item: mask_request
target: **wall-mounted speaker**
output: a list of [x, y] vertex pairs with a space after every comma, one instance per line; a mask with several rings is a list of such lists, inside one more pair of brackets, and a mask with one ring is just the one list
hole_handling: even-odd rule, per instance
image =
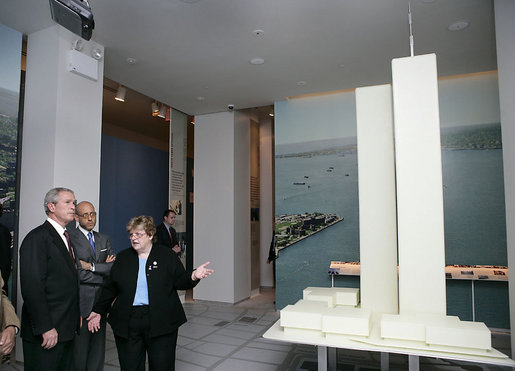
[[84, 2], [80, 0], [49, 0], [52, 19], [75, 34], [80, 36], [86, 40], [90, 40], [91, 38], [94, 25], [93, 15], [89, 6]]

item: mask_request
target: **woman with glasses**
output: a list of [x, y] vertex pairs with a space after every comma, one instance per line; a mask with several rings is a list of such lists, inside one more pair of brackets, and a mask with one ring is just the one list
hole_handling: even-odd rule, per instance
[[109, 313], [108, 320], [114, 332], [120, 365], [122, 371], [133, 371], [145, 370], [145, 358], [148, 353], [150, 370], [174, 370], [176, 344], [179, 326], [186, 322], [186, 317], [176, 290], [191, 289], [197, 285], [199, 280], [212, 274], [213, 270], [206, 268], [208, 261], [193, 271], [186, 271], [176, 254], [166, 246], [154, 244], [156, 229], [152, 218], [147, 216], [138, 216], [131, 219], [126, 227], [132, 247], [119, 253], [112, 267], [111, 272], [99, 300], [88, 318], [90, 331], [95, 332], [99, 329], [101, 315]]

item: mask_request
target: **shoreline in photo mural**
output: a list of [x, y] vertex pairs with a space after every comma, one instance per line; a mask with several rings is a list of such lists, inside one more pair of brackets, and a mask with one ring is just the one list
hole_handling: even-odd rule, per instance
[[[357, 148], [354, 91], [348, 91], [322, 96], [299, 98], [276, 103], [276, 154], [275, 158], [276, 226], [277, 247], [280, 251], [276, 264], [276, 307], [280, 309], [302, 298], [302, 290], [309, 286], [331, 287], [331, 278], [328, 272], [331, 261], [359, 261], [359, 222]], [[495, 72], [439, 80], [446, 256], [446, 264], [481, 265], [507, 265], [504, 189], [501, 130]], [[509, 329], [508, 290], [507, 282], [475, 282], [475, 320], [485, 322], [489, 327]], [[447, 314], [459, 316], [463, 320], [472, 320], [472, 294], [470, 281], [447, 280]], [[359, 276], [337, 276], [334, 286], [345, 287], [359, 287]], [[448, 99], [448, 95], [458, 93], [458, 98]]]

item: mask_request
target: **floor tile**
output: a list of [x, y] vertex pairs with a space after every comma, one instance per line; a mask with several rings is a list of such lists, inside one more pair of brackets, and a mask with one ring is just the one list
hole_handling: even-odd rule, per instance
[[179, 332], [179, 336], [184, 336], [188, 338], [199, 339], [212, 333], [217, 329], [212, 326], [207, 326], [191, 323], [186, 323], [180, 327]]
[[216, 333], [205, 337], [203, 340], [206, 341], [224, 344], [233, 345], [241, 345], [245, 344], [248, 340], [246, 339], [238, 338], [231, 336], [222, 335], [218, 333]]
[[210, 367], [222, 359], [221, 357], [218, 357], [202, 354], [192, 351], [187, 350], [183, 348], [178, 348], [176, 354], [177, 360], [183, 361], [197, 366]]
[[281, 364], [289, 353], [286, 352], [254, 348], [244, 347], [233, 354], [230, 358], [240, 359], [251, 360], [262, 360], [268, 363]]
[[195, 352], [222, 357], [226, 357], [233, 352], [238, 349], [238, 346], [222, 344], [214, 343], [204, 343], [195, 348]]
[[255, 362], [251, 362], [242, 360], [234, 359], [227, 359], [217, 366], [213, 368], [213, 371], [233, 371], [237, 370], [254, 371], [276, 371], [278, 366], [263, 363]]

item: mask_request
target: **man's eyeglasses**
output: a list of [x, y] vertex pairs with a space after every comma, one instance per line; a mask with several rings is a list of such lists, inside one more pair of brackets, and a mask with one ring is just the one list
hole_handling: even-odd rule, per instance
[[136, 232], [134, 233], [129, 233], [129, 239], [138, 239], [142, 237], [147, 233], [143, 232]]
[[78, 216], [82, 218], [86, 218], [90, 217], [92, 218], [96, 216], [96, 212], [92, 212], [88, 213], [78, 214]]

